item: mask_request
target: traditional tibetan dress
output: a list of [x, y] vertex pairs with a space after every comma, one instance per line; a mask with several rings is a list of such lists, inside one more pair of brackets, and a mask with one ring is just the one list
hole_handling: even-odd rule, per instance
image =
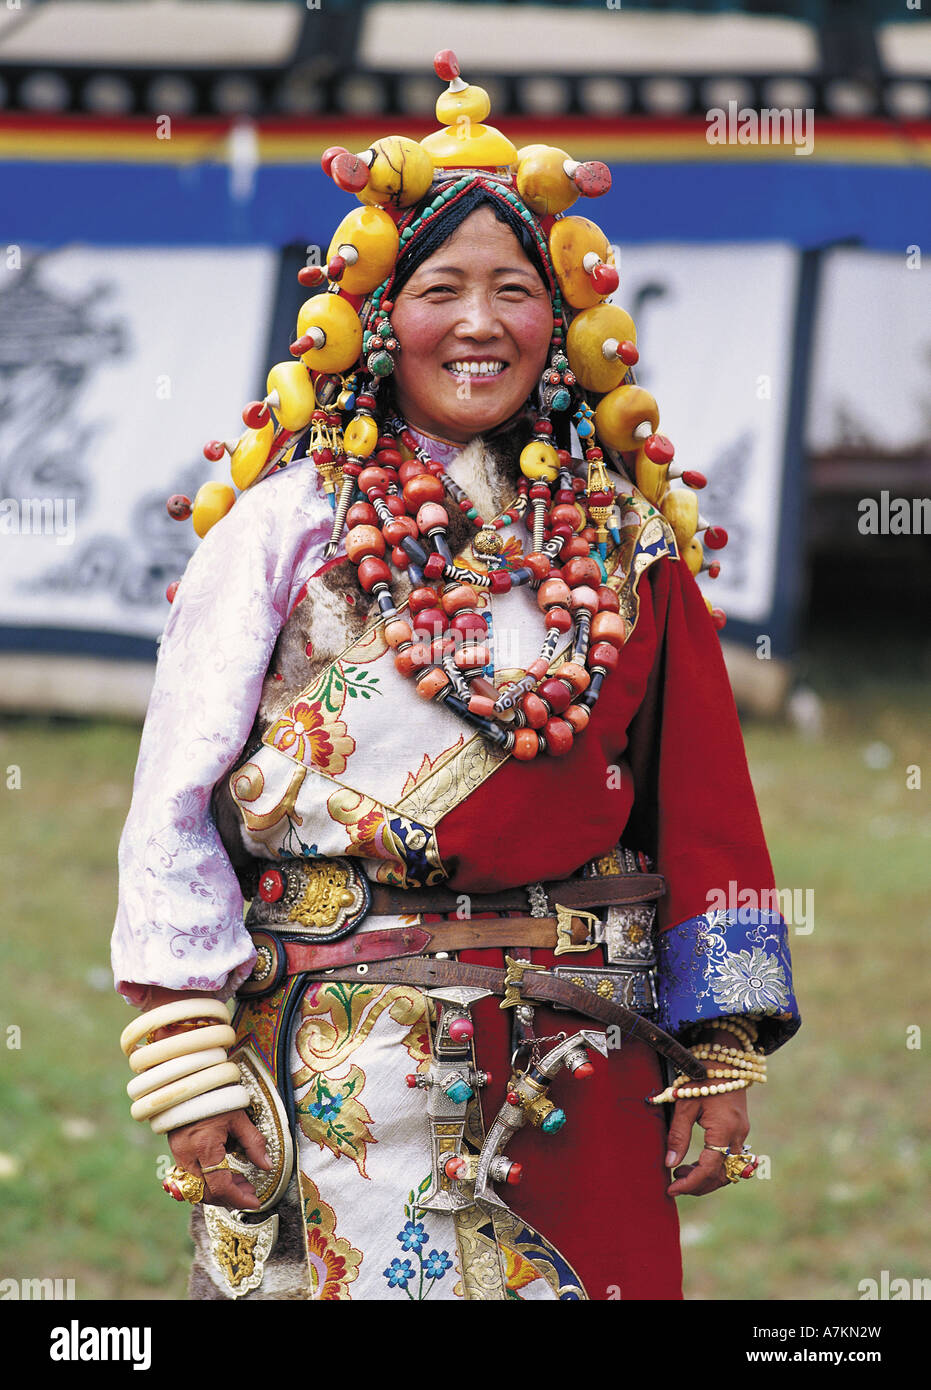
[[[569, 1116], [562, 1129], [520, 1128], [506, 1147], [523, 1180], [501, 1184], [479, 1203], [443, 1167], [451, 1153], [474, 1165], [510, 1085], [513, 1017], [496, 994], [470, 1000], [462, 1087], [431, 1107], [428, 1086], [445, 1005], [424, 986], [380, 981], [377, 962], [329, 978], [321, 972], [275, 976], [268, 941], [332, 942], [335, 923], [356, 913], [359, 880], [394, 891], [393, 911], [365, 915], [341, 941], [417, 925], [420, 915], [404, 911], [403, 893], [444, 884], [457, 896], [448, 927], [469, 919], [471, 896], [651, 864], [667, 884], [657, 908], [610, 912], [608, 943], [557, 958], [551, 948], [511, 950], [534, 966], [621, 973], [643, 1013], [674, 1034], [725, 1014], [751, 1014], [769, 1052], [798, 1028], [783, 923], [777, 911], [736, 908], [736, 903], [776, 904], [771, 871], [717, 636], [668, 524], [625, 479], [616, 479], [623, 523], [606, 565], [631, 633], [585, 731], [566, 756], [521, 763], [504, 756], [437, 702], [423, 702], [396, 670], [375, 605], [344, 556], [322, 560], [332, 518], [311, 463], [297, 463], [251, 490], [207, 537], [188, 566], [165, 630], [121, 853], [121, 896], [113, 950], [115, 974], [131, 1000], [148, 984], [240, 995], [234, 1023], [279, 1168], [273, 1206], [240, 1219], [216, 1207], [194, 1208], [194, 1298], [428, 1299], [674, 1299], [682, 1296], [676, 1205], [666, 1194], [666, 1115], [643, 1100], [664, 1085], [661, 1057], [641, 1040], [614, 1038], [583, 1082], [561, 1071], [550, 1096]], [[456, 450], [423, 440], [487, 517], [499, 517], [516, 498], [518, 452], [528, 436], [518, 430]], [[532, 592], [488, 595], [495, 676], [522, 674], [539, 653], [541, 618]], [[598, 1027], [591, 1018], [538, 1006], [531, 1025], [545, 1052], [558, 1036]], [[471, 523], [451, 510], [449, 542], [459, 564], [481, 570]], [[506, 949], [459, 950], [458, 960], [504, 969]], [[586, 979], [602, 995], [613, 987], [603, 974]]]

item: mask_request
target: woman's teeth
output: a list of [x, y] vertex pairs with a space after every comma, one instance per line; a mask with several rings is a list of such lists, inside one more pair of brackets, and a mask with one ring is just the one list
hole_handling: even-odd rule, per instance
[[498, 360], [472, 361], [452, 361], [445, 364], [447, 369], [456, 375], [477, 375], [488, 376], [500, 374], [507, 366], [506, 362]]

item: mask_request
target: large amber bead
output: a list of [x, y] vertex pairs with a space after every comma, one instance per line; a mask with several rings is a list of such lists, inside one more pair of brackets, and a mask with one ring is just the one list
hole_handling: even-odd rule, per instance
[[520, 454], [520, 469], [524, 476], [534, 481], [553, 482], [559, 474], [559, 462], [557, 452], [553, 446], [541, 441], [535, 440], [526, 445]]
[[259, 478], [267, 463], [275, 433], [275, 423], [270, 418], [265, 425], [258, 429], [246, 428], [230, 458], [230, 466], [231, 476], [235, 487], [241, 491], [246, 489]]
[[563, 163], [570, 158], [567, 152], [556, 147], [538, 145], [525, 147], [518, 152], [517, 189], [524, 202], [538, 215], [554, 215], [568, 209], [579, 198], [579, 189], [564, 171]]
[[353, 246], [358, 253], [358, 260], [353, 264], [347, 264], [339, 282], [341, 287], [351, 294], [366, 295], [384, 280], [392, 268], [397, 257], [399, 240], [396, 226], [391, 217], [380, 207], [371, 206], [355, 209], [344, 217], [332, 237], [327, 254], [328, 261], [340, 253], [340, 246]]
[[434, 167], [431, 157], [419, 142], [403, 136], [388, 136], [374, 142], [371, 147], [373, 157], [370, 167], [368, 184], [356, 195], [363, 203], [380, 206], [408, 207], [419, 201], [429, 190], [432, 182]]
[[374, 451], [378, 437], [378, 425], [373, 417], [365, 415], [358, 415], [352, 419], [343, 434], [343, 442], [346, 453], [357, 457], [368, 458]]
[[269, 372], [266, 384], [267, 394], [277, 393], [278, 403], [273, 409], [282, 428], [291, 432], [299, 432], [309, 423], [317, 404], [312, 380], [302, 362], [293, 360], [276, 364]]
[[202, 485], [195, 497], [192, 510], [192, 521], [195, 532], [202, 539], [214, 524], [224, 517], [235, 503], [236, 495], [232, 487], [215, 481], [211, 481]]
[[604, 297], [595, 287], [589, 274], [583, 266], [583, 258], [590, 252], [596, 252], [601, 262], [613, 264], [606, 237], [599, 227], [588, 219], [574, 216], [560, 219], [554, 224], [549, 237], [549, 247], [554, 268], [562, 294], [571, 306], [577, 309], [584, 309], [601, 303]]
[[569, 327], [566, 342], [570, 366], [583, 389], [605, 394], [620, 385], [629, 367], [616, 356], [605, 358], [603, 347], [605, 340], [614, 339], [619, 343], [626, 341], [636, 343], [636, 327], [630, 315], [623, 308], [608, 304], [597, 304], [576, 315]]
[[620, 385], [603, 397], [595, 411], [595, 422], [597, 434], [604, 444], [621, 452], [633, 451], [640, 447], [641, 440], [634, 435], [634, 430], [645, 423], [649, 425], [651, 432], [656, 432], [659, 422], [659, 411], [655, 400], [650, 393], [640, 387], [632, 385]]
[[300, 309], [297, 322], [297, 338], [303, 337], [313, 326], [319, 328], [327, 335], [322, 347], [308, 349], [300, 359], [309, 370], [330, 373], [346, 372], [360, 356], [362, 344], [362, 327], [357, 314], [348, 301], [333, 293], [323, 293], [309, 298]]
[[676, 488], [668, 492], [663, 502], [662, 512], [673, 528], [680, 551], [687, 555], [690, 544], [697, 530], [699, 519], [699, 504], [697, 495], [692, 489]]

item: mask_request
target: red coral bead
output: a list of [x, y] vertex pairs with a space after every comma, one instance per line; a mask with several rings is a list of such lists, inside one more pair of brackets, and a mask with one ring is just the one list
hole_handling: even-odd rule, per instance
[[674, 457], [675, 450], [670, 440], [664, 435], [654, 433], [643, 444], [644, 453], [650, 461], [660, 466], [668, 465]]
[[423, 473], [408, 479], [403, 485], [403, 495], [409, 511], [413, 514], [426, 502], [441, 502], [444, 495], [443, 483], [439, 479], [428, 473]]
[[474, 634], [479, 637], [484, 637], [487, 632], [487, 625], [479, 613], [466, 611], [456, 612], [449, 625], [450, 630], [464, 638]]
[[543, 731], [549, 753], [553, 756], [565, 756], [571, 749], [574, 735], [571, 725], [561, 718], [553, 717], [548, 720]]
[[562, 566], [562, 571], [565, 581], [574, 589], [580, 586], [600, 586], [601, 570], [597, 563], [591, 558], [578, 556], [569, 558]]
[[490, 572], [490, 589], [493, 594], [498, 594], [510, 591], [512, 587], [512, 579], [510, 574], [502, 570], [498, 570]]
[[358, 479], [359, 486], [363, 492], [368, 492], [369, 488], [385, 489], [388, 484], [388, 475], [383, 468], [371, 465], [362, 469]]
[[346, 516], [346, 525], [348, 529], [361, 525], [378, 526], [378, 517], [373, 506], [367, 502], [357, 502], [350, 507]]
[[615, 268], [602, 263], [595, 266], [591, 273], [592, 284], [597, 293], [604, 296], [611, 295], [619, 286], [619, 275]]
[[440, 579], [443, 574], [445, 566], [445, 562], [442, 556], [437, 553], [431, 554], [423, 568], [424, 577], [429, 580], [434, 581]]
[[382, 528], [382, 533], [390, 546], [395, 547], [400, 546], [402, 541], [407, 537], [416, 538], [418, 534], [417, 525], [411, 517], [405, 515], [401, 517], [395, 517]]
[[[515, 731], [514, 738], [513, 756], [519, 761], [529, 761], [536, 757], [539, 751], [539, 739], [537, 733], [532, 729], [519, 729]], [[519, 1098], [510, 1099], [513, 1093], [509, 1093], [507, 1099], [509, 1104], [519, 1104]]]
[[275, 869], [264, 872], [260, 878], [258, 890], [260, 898], [267, 903], [273, 903], [279, 901], [285, 890], [285, 882], [283, 874]]
[[169, 603], [173, 603], [181, 581], [176, 580], [171, 582], [166, 589], [166, 598]]
[[589, 556], [590, 547], [589, 542], [580, 535], [572, 535], [561, 548], [560, 557], [563, 567], [569, 559]]
[[423, 634], [432, 639], [446, 630], [448, 626], [448, 620], [445, 614], [437, 607], [432, 607], [421, 610], [413, 621], [413, 632], [419, 636]]
[[166, 507], [169, 515], [176, 520], [186, 520], [192, 515], [192, 504], [190, 499], [182, 494], [174, 494], [167, 499]]
[[438, 596], [433, 588], [422, 586], [412, 590], [408, 601], [411, 614], [415, 614], [427, 608], [437, 606]]
[[588, 657], [588, 664], [591, 669], [602, 668], [609, 673], [616, 668], [619, 658], [617, 650], [606, 642], [598, 642], [591, 647]]
[[571, 702], [572, 694], [565, 684], [560, 680], [552, 678], [542, 682], [538, 689], [537, 693], [541, 700], [546, 702], [553, 714], [561, 714]]
[[528, 725], [531, 729], [539, 729], [544, 726], [549, 715], [546, 707], [538, 695], [531, 692], [522, 697], [518, 704], [524, 714]]
[[603, 585], [598, 587], [599, 609], [600, 612], [604, 611], [618, 613], [620, 606], [618, 595], [613, 590]]
[[359, 583], [365, 591], [371, 593], [377, 583], [389, 584], [391, 577], [389, 566], [381, 559], [371, 555], [366, 555], [359, 564], [358, 569]]
[[547, 610], [545, 617], [546, 627], [550, 629], [555, 629], [562, 634], [568, 633], [573, 625], [573, 618], [568, 610], [560, 606], [555, 606]]

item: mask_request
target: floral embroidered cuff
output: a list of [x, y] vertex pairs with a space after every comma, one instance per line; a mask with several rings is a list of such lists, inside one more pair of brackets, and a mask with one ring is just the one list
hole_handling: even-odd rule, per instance
[[769, 1054], [793, 1036], [801, 1024], [793, 989], [786, 926], [780, 914], [741, 908], [737, 910], [713, 911], [684, 921], [662, 934], [659, 944], [659, 1009], [656, 1022], [674, 1035], [698, 1023], [710, 1022], [725, 1015], [749, 1015], [759, 1026], [759, 1047]]

